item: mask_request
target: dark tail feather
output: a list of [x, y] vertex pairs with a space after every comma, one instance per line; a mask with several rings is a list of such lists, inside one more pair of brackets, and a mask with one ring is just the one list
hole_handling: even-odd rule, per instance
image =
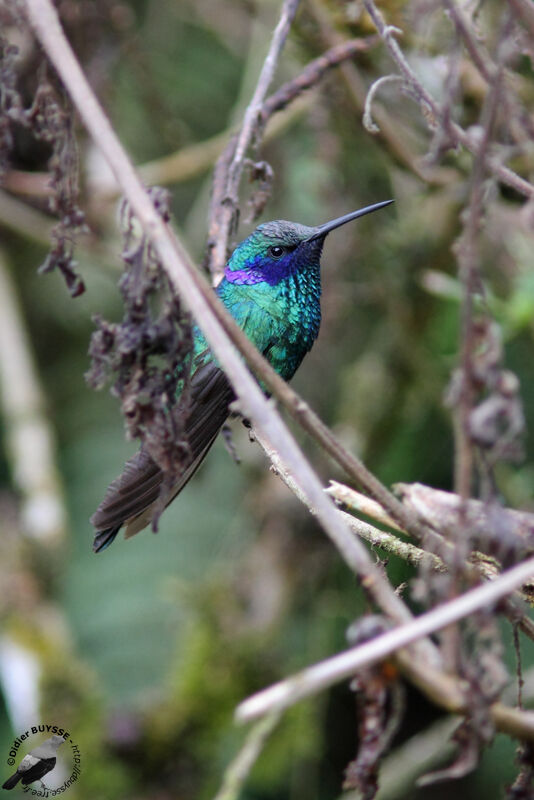
[[16, 771], [12, 776], [5, 781], [2, 787], [4, 789], [9, 790], [16, 786], [22, 776]]
[[[112, 543], [121, 527], [125, 524], [127, 538], [147, 526], [157, 506], [164, 482], [164, 474], [143, 447], [139, 452], [126, 463], [123, 473], [111, 483], [101, 504], [91, 518], [91, 522], [96, 529], [93, 550], [99, 553]], [[191, 411], [186, 423], [185, 438], [189, 444], [190, 453], [181, 466], [181, 472], [175, 484], [160, 501], [165, 507], [180, 492], [201, 463], [227, 418], [229, 405], [235, 397], [233, 390], [225, 375], [212, 361], [197, 369], [191, 383]]]
[[115, 527], [106, 529], [101, 531], [97, 531], [94, 537], [93, 547], [93, 551], [97, 553], [101, 552], [109, 547], [113, 542], [119, 531], [121, 526], [117, 526]]

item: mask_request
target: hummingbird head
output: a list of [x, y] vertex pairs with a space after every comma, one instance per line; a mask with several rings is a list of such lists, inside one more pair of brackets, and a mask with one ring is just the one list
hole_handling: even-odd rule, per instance
[[242, 242], [236, 247], [225, 269], [225, 277], [229, 282], [244, 285], [250, 285], [264, 282], [273, 286], [289, 276], [313, 266], [318, 266], [325, 238], [328, 233], [352, 220], [391, 204], [394, 200], [387, 200], [358, 210], [316, 227], [310, 227], [296, 223], [280, 220], [262, 223]]

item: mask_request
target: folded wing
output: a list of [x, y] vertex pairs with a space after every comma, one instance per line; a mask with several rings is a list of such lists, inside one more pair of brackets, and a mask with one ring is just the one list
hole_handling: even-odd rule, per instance
[[[96, 530], [93, 548], [97, 553], [111, 544], [121, 527], [126, 526], [126, 538], [133, 535], [148, 525], [158, 502], [163, 482], [163, 472], [142, 446], [138, 453], [126, 463], [123, 473], [109, 485], [103, 501], [90, 520]], [[191, 410], [185, 426], [185, 437], [188, 443], [190, 453], [180, 466], [179, 477], [163, 499], [167, 506], [183, 488], [202, 462], [228, 416], [228, 408], [235, 396], [232, 388], [225, 375], [214, 363], [210, 362], [199, 368], [191, 380]]]

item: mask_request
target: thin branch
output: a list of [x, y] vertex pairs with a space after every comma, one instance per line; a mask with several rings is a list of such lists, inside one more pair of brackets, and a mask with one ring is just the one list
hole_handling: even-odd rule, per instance
[[[403, 504], [412, 509], [418, 518], [430, 528], [440, 532], [440, 537], [447, 537], [447, 532], [456, 530], [464, 524], [476, 539], [488, 543], [498, 550], [502, 547], [505, 556], [507, 548], [516, 557], [523, 552], [530, 554], [534, 546], [534, 515], [524, 512], [498, 506], [489, 508], [483, 502], [471, 499], [464, 503], [458, 495], [429, 487], [419, 483], [411, 484], [397, 483], [394, 488], [400, 494]], [[330, 481], [330, 486], [324, 491], [355, 514], [363, 514], [383, 524], [405, 533], [389, 516], [379, 504], [353, 489], [335, 481]], [[505, 615], [513, 625], [517, 625], [526, 636], [534, 641], [534, 623], [523, 609], [522, 601], [533, 603], [534, 589], [532, 583], [524, 583], [519, 596], [506, 598], [503, 604]], [[462, 571], [465, 578], [471, 582], [476, 581], [477, 574], [486, 580], [492, 580], [500, 573], [500, 566], [495, 558], [486, 556], [481, 552], [476, 551], [466, 555], [468, 559], [462, 565]], [[453, 544], [444, 539], [439, 552], [453, 556]], [[433, 563], [438, 570], [443, 561], [436, 557]], [[505, 542], [500, 533], [504, 529], [509, 531]], [[400, 549], [397, 554], [404, 558]]]
[[[500, 506], [491, 506], [479, 500], [469, 499], [465, 505], [458, 494], [436, 489], [420, 483], [408, 484], [400, 483], [395, 485], [395, 489], [400, 495], [404, 503], [411, 506], [421, 518], [430, 525], [439, 529], [446, 535], [448, 531], [458, 527], [462, 513], [474, 537], [478, 539], [485, 537], [491, 540], [493, 530], [498, 527], [495, 537], [501, 535], [503, 529], [507, 531], [507, 546], [520, 544], [529, 553], [534, 551], [534, 514]], [[343, 497], [342, 493], [336, 494], [332, 496]]]
[[398, 75], [387, 75], [379, 78], [373, 82], [368, 91], [365, 101], [363, 120], [363, 125], [368, 132], [375, 134], [380, 132], [380, 127], [373, 121], [372, 112], [372, 105], [377, 92], [379, 88], [388, 83], [402, 81], [402, 77]]
[[0, 225], [9, 229], [42, 245], [49, 246], [51, 233], [55, 222], [43, 213], [32, 208], [25, 203], [0, 189]]
[[380, 504], [357, 491], [345, 485], [331, 479], [330, 485], [325, 491], [339, 503], [352, 512], [370, 517], [380, 523], [404, 533], [408, 532], [400, 527], [384, 510]]
[[229, 196], [232, 197], [237, 192], [244, 164], [245, 155], [253, 139], [267, 91], [272, 82], [277, 65], [299, 5], [299, 0], [284, 0], [279, 20], [274, 32], [268, 52], [258, 79], [256, 87], [250, 102], [245, 112], [241, 129], [237, 138], [234, 155], [229, 169], [228, 182]]
[[[461, 145], [475, 156], [479, 153], [480, 143], [477, 137], [468, 133], [456, 123], [449, 119], [442, 112], [438, 104], [422, 84], [409, 64], [395, 38], [395, 34], [399, 33], [399, 29], [386, 25], [383, 16], [372, 0], [364, 0], [365, 7], [371, 17], [380, 36], [388, 48], [404, 79], [410, 94], [420, 105], [427, 125], [433, 129], [440, 123], [446, 126], [447, 131], [454, 143]], [[499, 158], [490, 154], [486, 159], [486, 165], [501, 182], [528, 198], [534, 198], [534, 186], [528, 181], [501, 163]]]
[[360, 53], [366, 52], [378, 43], [379, 37], [373, 36], [363, 39], [359, 38], [341, 42], [331, 47], [318, 57], [307, 64], [300, 74], [284, 84], [272, 95], [266, 100], [261, 109], [261, 124], [264, 125], [272, 114], [284, 108], [304, 91], [312, 87], [318, 83], [327, 71]]
[[509, 4], [516, 14], [522, 21], [529, 33], [534, 39], [534, 7], [531, 0], [508, 0]]
[[53, 195], [53, 189], [50, 182], [50, 176], [49, 172], [31, 172], [8, 168], [2, 178], [2, 183], [3, 189], [11, 193], [34, 197], [47, 198]]
[[456, 0], [441, 0], [459, 35], [463, 40], [466, 48], [473, 62], [485, 80], [490, 83], [494, 80], [496, 68], [487, 55], [478, 44], [472, 31], [463, 9], [457, 5]]
[[[458, 178], [458, 172], [455, 168], [431, 166], [423, 161], [412, 149], [408, 144], [409, 139], [414, 137], [414, 131], [405, 127], [398, 118], [393, 118], [382, 104], [376, 103], [374, 108], [373, 115], [380, 130], [377, 135], [385, 144], [395, 159], [400, 163], [406, 166], [422, 180], [431, 184], [446, 185]], [[341, 74], [352, 100], [359, 111], [364, 112], [368, 89], [354, 63], [342, 63], [340, 67]], [[322, 0], [308, 0], [312, 12], [320, 28], [321, 37], [327, 46], [332, 46], [340, 42], [341, 38], [330, 18], [330, 10]]]
[[260, 121], [260, 115], [266, 94], [274, 76], [277, 64], [299, 4], [299, 0], [283, 0], [280, 18], [275, 30], [251, 100], [245, 112], [243, 122], [239, 133], [228, 145], [217, 165], [213, 183], [208, 240], [210, 271], [215, 278], [221, 274], [227, 261], [229, 242], [229, 238], [237, 228], [239, 199], [238, 192], [245, 161], [245, 155], [254, 137]]
[[[377, 528], [339, 509], [338, 513], [348, 527], [358, 536], [366, 541], [374, 547], [379, 547], [415, 566], [420, 566], [423, 561], [429, 564], [438, 571], [443, 571], [447, 568], [440, 558]], [[312, 515], [316, 516], [316, 509], [308, 504], [306, 498], [295, 479], [286, 466], [278, 453], [270, 447], [267, 441], [255, 431], [251, 431], [251, 438], [258, 442], [270, 461], [272, 470], [276, 473], [295, 496], [305, 505]], [[366, 565], [362, 563], [359, 573], [361, 577], [367, 578], [365, 587], [377, 606], [385, 610], [389, 607], [390, 592], [385, 595], [382, 590], [382, 583], [377, 585], [373, 583], [372, 576], [366, 574]], [[327, 488], [326, 493], [330, 493]]]
[[465, 213], [464, 231], [456, 247], [458, 262], [459, 274], [463, 289], [461, 309], [460, 354], [460, 382], [455, 423], [455, 491], [466, 501], [470, 495], [473, 473], [474, 450], [469, 424], [476, 391], [475, 386], [476, 382], [474, 356], [476, 337], [473, 307], [480, 275], [479, 268], [478, 237], [482, 225], [483, 205], [483, 181], [487, 167], [492, 132], [497, 108], [501, 97], [502, 73], [502, 63], [496, 72], [482, 112], [482, 135], [475, 156], [471, 175], [469, 191], [469, 203]]
[[381, 530], [345, 512], [339, 511], [342, 517], [351, 530], [374, 547], [378, 547], [390, 554], [402, 559], [413, 566], [419, 567], [423, 564], [429, 565], [436, 571], [443, 572], [447, 569], [442, 559], [432, 553], [400, 539], [394, 535]]
[[[362, 668], [378, 662], [421, 637], [426, 636], [456, 622], [481, 609], [497, 603], [534, 576], [534, 557], [509, 570], [493, 581], [480, 586], [420, 616], [413, 621], [387, 632], [364, 644], [321, 662], [252, 696], [239, 705], [236, 711], [236, 721], [246, 722], [277, 710], [284, 709], [307, 697], [349, 678]], [[490, 711], [497, 728], [519, 738], [534, 740], [534, 712], [520, 712], [497, 703], [491, 706]], [[449, 711], [460, 713], [466, 710], [465, 701], [461, 701], [457, 708], [448, 707]]]
[[280, 713], [274, 712], [257, 722], [249, 732], [243, 746], [235, 758], [229, 765], [225, 771], [221, 788], [213, 800], [238, 800], [245, 782], [253, 766], [279, 721]]

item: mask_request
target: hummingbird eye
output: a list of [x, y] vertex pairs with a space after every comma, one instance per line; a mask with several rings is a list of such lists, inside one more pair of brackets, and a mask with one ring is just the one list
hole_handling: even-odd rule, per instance
[[277, 259], [281, 258], [285, 251], [285, 247], [279, 246], [274, 245], [274, 246], [269, 247], [268, 252], [271, 257]]

